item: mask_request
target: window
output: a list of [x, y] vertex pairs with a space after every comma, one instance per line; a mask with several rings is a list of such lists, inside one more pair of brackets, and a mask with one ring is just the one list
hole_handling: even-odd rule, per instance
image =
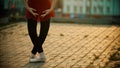
[[76, 14], [77, 10], [77, 6], [74, 6], [74, 11]]
[[103, 6], [98, 6], [99, 11], [102, 13], [103, 13]]
[[107, 0], [109, 2], [112, 0]]
[[71, 11], [70, 10], [70, 6], [68, 4], [67, 6], [67, 12]]
[[82, 12], [82, 6], [80, 6], [80, 12]]
[[94, 12], [98, 11], [97, 10], [96, 6], [94, 6]]
[[110, 13], [110, 8], [111, 7], [107, 6], [107, 13]]
[[86, 12], [89, 13], [90, 11], [90, 6], [86, 6]]
[[103, 2], [103, 0], [100, 1]]

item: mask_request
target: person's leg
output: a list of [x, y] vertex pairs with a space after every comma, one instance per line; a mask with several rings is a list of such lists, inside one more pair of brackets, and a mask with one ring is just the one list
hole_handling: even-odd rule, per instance
[[40, 34], [38, 38], [38, 43], [39, 41], [38, 48], [38, 53], [42, 53], [43, 51], [43, 50], [42, 46], [45, 40], [49, 30], [50, 24], [50, 19], [47, 20], [40, 23], [41, 27], [40, 30]]
[[37, 43], [38, 36], [37, 38], [37, 31], [36, 33], [37, 29], [36, 31], [37, 25], [37, 21], [30, 19], [27, 20], [28, 24], [27, 22], [28, 32], [30, 37], [33, 44], [34, 45], [32, 50], [31, 53], [35, 55], [37, 52], [37, 45], [38, 41]]
[[47, 20], [40, 23], [41, 26], [40, 31], [40, 33], [38, 39], [38, 50], [39, 56], [38, 60], [42, 62], [45, 62], [46, 59], [44, 54], [42, 46], [45, 40], [49, 30], [50, 24], [50, 19]]

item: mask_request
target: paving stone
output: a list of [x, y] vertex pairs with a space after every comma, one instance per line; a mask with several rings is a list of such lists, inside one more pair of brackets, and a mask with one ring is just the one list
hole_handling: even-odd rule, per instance
[[[113, 25], [108, 26], [96, 25], [88, 25], [80, 24], [82, 25], [76, 24], [68, 24], [60, 23], [62, 24], [56, 23], [51, 23], [51, 25], [49, 33], [43, 45], [44, 50], [47, 60], [45, 63], [29, 63], [29, 55], [33, 46], [33, 44], [32, 44], [27, 31], [27, 25], [28, 24], [19, 22], [19, 23], [12, 24], [15, 26], [10, 25], [6, 26], [8, 28], [0, 30], [0, 59], [0, 66], [2, 66], [8, 68], [31, 68], [85, 68], [88, 66], [90, 66], [96, 68], [104, 67], [104, 66], [108, 60], [112, 48], [117, 44], [119, 44], [120, 36], [120, 27]], [[37, 27], [38, 31], [39, 31], [40, 26]], [[13, 26], [11, 27], [8, 26]]]

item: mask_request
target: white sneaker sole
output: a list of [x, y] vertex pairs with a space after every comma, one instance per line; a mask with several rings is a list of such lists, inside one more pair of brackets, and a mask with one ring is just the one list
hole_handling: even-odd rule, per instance
[[33, 58], [29, 60], [30, 63], [41, 62], [45, 62], [47, 60], [44, 58]]

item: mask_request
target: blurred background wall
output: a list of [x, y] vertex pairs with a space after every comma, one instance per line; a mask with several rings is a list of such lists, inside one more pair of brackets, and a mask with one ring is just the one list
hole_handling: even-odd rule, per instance
[[[55, 7], [56, 18], [84, 18], [89, 17], [98, 18], [105, 17], [116, 16], [120, 16], [120, 0], [58, 0], [58, 2], [56, 8]], [[20, 19], [24, 18], [25, 14], [25, 11], [24, 6], [22, 2], [22, 0], [0, 0], [0, 18], [6, 18], [6, 16], [9, 20], [16, 19]]]
[[89, 16], [99, 17], [102, 16], [116, 16], [120, 15], [120, 0], [63, 0], [63, 9], [62, 7], [63, 11], [63, 14], [66, 16], [68, 16], [72, 18], [77, 17], [82, 18], [80, 17]]

